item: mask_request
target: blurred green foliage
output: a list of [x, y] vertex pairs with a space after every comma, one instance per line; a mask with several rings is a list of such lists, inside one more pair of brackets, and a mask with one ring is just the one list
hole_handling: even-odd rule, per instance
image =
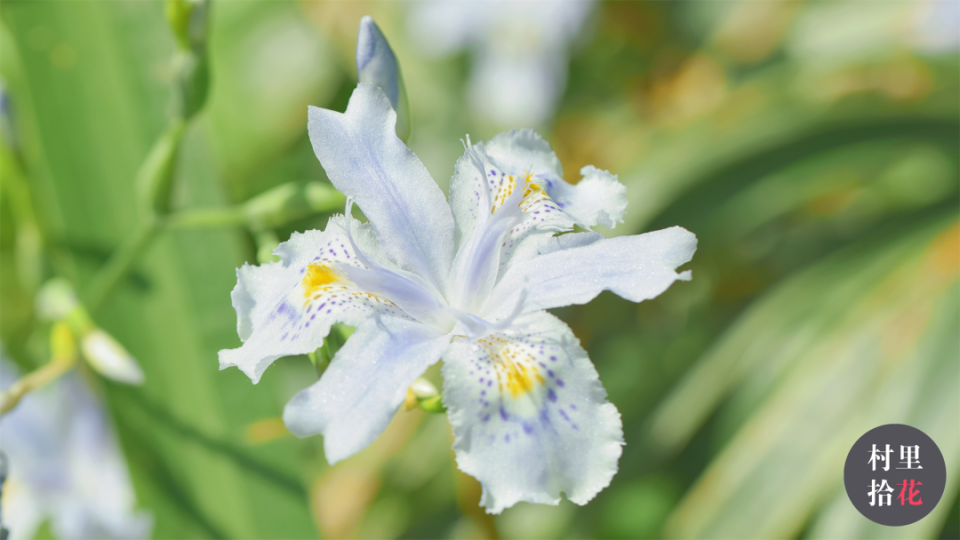
[[[398, 53], [409, 93], [413, 135], [409, 143], [442, 185], [446, 185], [466, 132], [476, 140], [492, 137], [498, 127], [471, 114], [463, 94], [471, 54], [426, 60], [411, 45], [404, 20], [412, 3], [213, 1], [206, 44], [170, 32], [161, 2], [36, 2], [5, 0], [0, 5], [0, 73], [9, 103], [0, 167], [0, 340], [20, 366], [29, 370], [46, 362], [48, 327], [33, 314], [33, 296], [40, 282], [55, 276], [68, 278], [91, 305], [92, 316], [141, 362], [147, 384], [133, 389], [104, 381], [100, 386], [121, 438], [140, 504], [156, 514], [155, 538], [448, 537], [561, 538], [754, 537], [801, 538], [960, 537], [960, 341], [958, 190], [960, 186], [960, 64], [956, 45], [931, 45], [925, 25], [938, 16], [934, 2], [598, 2], [570, 60], [569, 83], [555, 119], [540, 127], [569, 173], [589, 163], [619, 174], [632, 203], [618, 235], [682, 224], [701, 239], [691, 267], [695, 279], [637, 306], [606, 293], [589, 305], [556, 310], [587, 348], [614, 403], [622, 413], [627, 446], [614, 482], [586, 507], [519, 505], [494, 518], [477, 511], [478, 485], [455, 470], [445, 416], [403, 411], [375, 445], [333, 468], [326, 466], [318, 439], [294, 440], [278, 420], [285, 400], [317, 378], [307, 357], [283, 358], [255, 387], [237, 370], [217, 371], [216, 351], [239, 343], [229, 296], [236, 266], [260, 259], [293, 231], [320, 227], [343, 200], [331, 190], [306, 138], [306, 104], [343, 110], [356, 81], [352, 55], [358, 19], [372, 14]], [[914, 526], [878, 527], [854, 512], [842, 487], [842, 462], [851, 444], [872, 426], [895, 422], [918, 426], [938, 443], [947, 461], [948, 487], [937, 510]], [[174, 118], [188, 119], [171, 162], [169, 202], [151, 209], [138, 202], [137, 173]], [[118, 284], [91, 301], [98, 274], [141, 229], [148, 213], [157, 212], [157, 226], [137, 245]], [[182, 12], [169, 17], [187, 29]]]

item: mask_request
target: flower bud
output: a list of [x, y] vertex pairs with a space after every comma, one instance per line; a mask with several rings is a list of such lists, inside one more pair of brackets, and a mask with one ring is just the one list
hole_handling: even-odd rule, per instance
[[284, 225], [294, 220], [320, 212], [327, 212], [342, 208], [346, 197], [330, 185], [315, 181], [303, 184], [293, 182], [279, 185], [250, 199], [243, 204], [243, 213], [247, 222], [255, 228], [272, 228]]
[[381, 88], [389, 99], [397, 115], [396, 131], [399, 138], [404, 141], [408, 140], [410, 135], [409, 106], [401, 70], [395, 55], [381, 31], [371, 17], [365, 15], [361, 20], [358, 34], [356, 59], [359, 83], [374, 83]]
[[178, 113], [181, 118], [188, 119], [197, 113], [203, 106], [207, 97], [209, 84], [209, 70], [208, 57], [206, 49], [209, 26], [209, 0], [168, 0], [166, 10], [168, 22], [181, 50], [174, 59], [175, 79], [175, 93]]
[[176, 76], [175, 87], [176, 104], [178, 115], [185, 120], [191, 118], [203, 108], [207, 97], [209, 85], [209, 67], [206, 52], [198, 53], [190, 51], [178, 54], [175, 60], [175, 68]]
[[437, 396], [439, 393], [436, 387], [428, 380], [421, 377], [416, 380], [410, 387], [411, 390], [418, 399], [425, 399]]
[[137, 174], [135, 181], [142, 210], [146, 215], [165, 214], [169, 209], [172, 191], [174, 171], [179, 144], [184, 132], [185, 125], [183, 121], [174, 119], [166, 132], [154, 145]]
[[144, 375], [139, 365], [124, 347], [111, 336], [101, 329], [95, 328], [85, 334], [81, 342], [81, 348], [88, 364], [98, 372], [106, 377], [121, 383], [136, 385], [142, 384], [144, 380]]
[[48, 321], [56, 321], [66, 319], [81, 307], [72, 286], [65, 278], [55, 278], [46, 282], [38, 291], [35, 302], [38, 318]]
[[209, 0], [168, 0], [166, 6], [166, 17], [179, 46], [183, 49], [194, 49], [206, 46], [208, 32]]

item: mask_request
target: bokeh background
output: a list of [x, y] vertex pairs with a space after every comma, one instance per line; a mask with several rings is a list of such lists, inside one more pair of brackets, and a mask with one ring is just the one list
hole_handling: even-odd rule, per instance
[[[176, 45], [160, 1], [1, 1], [4, 161], [0, 183], [0, 335], [5, 355], [25, 372], [47, 363], [50, 326], [34, 310], [37, 287], [54, 276], [68, 279], [96, 322], [136, 357], [146, 376], [143, 386], [124, 386], [77, 367], [108, 412], [126, 459], [139, 507], [152, 513], [154, 538], [957, 538], [960, 534], [960, 224], [960, 2], [942, 1], [416, 2], [213, 1], [208, 35], [209, 87], [206, 104], [187, 126], [173, 173], [172, 212], [194, 217], [158, 227], [102, 302], [89, 289], [110, 258], [144, 223], [134, 177], [175, 111]], [[661, 297], [636, 305], [606, 293], [588, 305], [556, 310], [582, 341], [623, 418], [626, 447], [613, 483], [586, 507], [519, 505], [494, 518], [478, 510], [479, 485], [455, 470], [445, 415], [403, 410], [374, 446], [332, 468], [325, 463], [320, 437], [298, 440], [285, 431], [279, 418], [285, 401], [318, 377], [307, 357], [282, 358], [255, 387], [239, 370], [218, 371], [217, 350], [239, 345], [230, 297], [237, 266], [269, 257], [269, 249], [295, 231], [321, 227], [340, 205], [310, 147], [306, 131], [307, 104], [343, 110], [356, 81], [354, 57], [357, 26], [362, 15], [374, 15], [401, 62], [410, 102], [412, 136], [408, 143], [445, 190], [466, 133], [476, 142], [509, 128], [534, 127], [553, 145], [571, 182], [588, 163], [618, 174], [630, 199], [625, 222], [605, 234], [631, 234], [680, 224], [700, 237], [690, 283], [677, 283]], [[885, 423], [908, 423], [936, 440], [947, 462], [948, 486], [937, 509], [915, 525], [892, 529], [872, 524], [853, 509], [842, 486], [843, 459], [855, 440], [868, 430]], [[48, 522], [38, 537], [55, 534]]]

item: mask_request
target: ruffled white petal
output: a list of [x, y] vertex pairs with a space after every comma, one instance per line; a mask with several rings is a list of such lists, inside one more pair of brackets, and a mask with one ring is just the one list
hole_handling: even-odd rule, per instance
[[[346, 222], [343, 216], [338, 215], [330, 218], [325, 230], [296, 233], [275, 251], [283, 260], [258, 266], [246, 265], [238, 270], [238, 282], [232, 294], [233, 303], [238, 315], [238, 332], [244, 343], [238, 349], [220, 350], [220, 369], [237, 366], [256, 383], [269, 365], [277, 358], [310, 352], [322, 346], [332, 324], [339, 322], [357, 326], [374, 313], [385, 313], [404, 316], [402, 311], [387, 299], [361, 290], [345, 276], [344, 267], [364, 268], [347, 237], [344, 227]], [[357, 247], [373, 259], [382, 258], [372, 228], [351, 217], [353, 237]]]
[[283, 417], [289, 430], [300, 437], [323, 433], [326, 460], [332, 464], [353, 455], [372, 443], [386, 427], [404, 400], [407, 389], [430, 365], [438, 361], [443, 351], [449, 346], [450, 338], [421, 323], [392, 317], [373, 317], [359, 327], [337, 354], [318, 382], [295, 395], [285, 406]]
[[483, 488], [481, 503], [490, 513], [497, 513], [521, 501], [558, 505], [561, 492], [574, 503], [585, 504], [608, 485], [616, 471], [623, 441], [620, 415], [614, 406], [606, 401], [606, 393], [592, 364], [576, 338], [563, 322], [544, 311], [522, 315], [510, 329], [491, 334], [479, 340], [457, 339], [444, 354], [444, 400], [456, 438], [454, 448], [459, 468], [479, 480]]
[[498, 134], [484, 146], [486, 153], [495, 164], [508, 174], [519, 174], [528, 169], [536, 177], [545, 180], [545, 189], [550, 198], [581, 227], [588, 228], [598, 224], [613, 228], [617, 222], [621, 222], [627, 205], [626, 187], [619, 183], [616, 176], [588, 165], [580, 170], [582, 178], [575, 186], [565, 182], [559, 161], [547, 142], [533, 130], [525, 129]]
[[494, 259], [498, 265], [497, 273], [501, 278], [508, 267], [534, 257], [542, 243], [558, 232], [569, 231], [576, 225], [589, 229], [597, 223], [611, 228], [621, 221], [627, 204], [626, 189], [613, 175], [590, 166], [582, 169], [583, 178], [576, 186], [563, 181], [561, 165], [548, 143], [533, 131], [526, 129], [499, 134], [487, 143], [467, 144], [465, 155], [458, 161], [451, 184], [451, 202], [457, 229], [458, 260], [462, 258], [464, 247], [476, 242], [477, 235], [487, 237], [493, 218], [507, 208], [502, 202], [514, 189], [523, 190], [521, 202], [522, 216], [500, 236], [487, 238], [497, 246], [496, 256], [468, 264], [488, 264]]
[[314, 107], [309, 108], [308, 130], [314, 150], [334, 186], [357, 203], [375, 229], [385, 254], [402, 268], [426, 278], [443, 290], [453, 255], [453, 219], [444, 195], [421, 162], [395, 135], [396, 114], [387, 98], [377, 86], [369, 83], [360, 83], [354, 91], [344, 114]]
[[458, 245], [471, 235], [479, 224], [484, 223], [501, 189], [502, 175], [513, 175], [516, 179], [527, 173], [536, 178], [562, 178], [561, 164], [546, 142], [532, 130], [527, 129], [499, 134], [488, 142], [469, 145], [463, 157], [458, 160], [450, 185], [450, 202], [457, 227]]
[[675, 280], [690, 280], [690, 271], [678, 273], [674, 270], [691, 259], [696, 248], [697, 241], [694, 235], [679, 226], [648, 233], [594, 241], [585, 245], [577, 245], [587, 238], [577, 237], [569, 242], [573, 246], [568, 249], [554, 249], [563, 243], [563, 236], [547, 245], [548, 252], [511, 267], [496, 286], [482, 314], [485, 318], [496, 320], [512, 310], [521, 294], [527, 290], [524, 312], [587, 303], [604, 290], [608, 290], [630, 301], [637, 302], [654, 298], [666, 290]]
[[582, 227], [589, 228], [598, 224], [611, 228], [623, 220], [627, 204], [626, 187], [619, 182], [616, 176], [592, 166], [586, 166], [581, 169], [582, 179], [575, 185], [571, 185], [561, 180], [549, 183], [547, 191], [555, 202]]

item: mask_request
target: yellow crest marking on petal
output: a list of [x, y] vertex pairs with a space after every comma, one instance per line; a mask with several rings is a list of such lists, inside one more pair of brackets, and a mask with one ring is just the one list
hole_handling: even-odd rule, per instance
[[532, 175], [528, 174], [524, 177], [525, 183], [526, 181], [525, 187], [520, 205], [522, 211], [525, 212], [531, 209], [535, 203], [547, 200], [551, 198], [542, 185], [533, 182]]
[[310, 263], [302, 280], [302, 284], [304, 288], [304, 296], [309, 303], [311, 297], [318, 291], [329, 289], [332, 285], [341, 283], [341, 274], [328, 264], [320, 263]]
[[493, 362], [498, 381], [500, 392], [509, 391], [512, 397], [516, 398], [534, 390], [537, 384], [544, 384], [545, 380], [539, 372], [534, 358], [520, 347], [502, 338], [492, 336], [478, 340], [489, 354]]
[[513, 193], [516, 186], [516, 178], [512, 175], [502, 175], [498, 185], [491, 209], [491, 214], [495, 213]]

